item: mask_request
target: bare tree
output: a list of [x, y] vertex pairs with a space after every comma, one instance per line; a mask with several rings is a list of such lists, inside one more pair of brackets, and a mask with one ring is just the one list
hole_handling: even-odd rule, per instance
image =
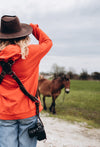
[[100, 73], [98, 72], [93, 72], [92, 75], [91, 75], [94, 80], [100, 80]]
[[83, 69], [81, 73], [79, 78], [83, 80], [88, 80], [89, 75], [88, 75], [87, 71]]
[[56, 64], [53, 64], [52, 69], [51, 69], [54, 74], [59, 74], [63, 73], [63, 75], [66, 71], [65, 72], [65, 67], [61, 67]]

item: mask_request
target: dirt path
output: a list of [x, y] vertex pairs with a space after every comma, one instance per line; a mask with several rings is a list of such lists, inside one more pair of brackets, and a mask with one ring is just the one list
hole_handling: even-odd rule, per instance
[[43, 141], [39, 142], [38, 143], [37, 147], [100, 147], [100, 129], [89, 129], [84, 127], [84, 124], [76, 124], [78, 123], [72, 124], [56, 118], [48, 117], [47, 117], [42, 114], [42, 116], [41, 117], [44, 123], [46, 132], [47, 134], [47, 141], [44, 143]]

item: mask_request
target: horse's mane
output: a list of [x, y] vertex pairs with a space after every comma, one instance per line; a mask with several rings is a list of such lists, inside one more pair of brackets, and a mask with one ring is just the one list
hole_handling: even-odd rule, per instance
[[58, 78], [59, 77], [64, 77], [66, 75], [63, 73], [54, 73], [53, 78], [53, 80]]
[[42, 82], [46, 80], [45, 78], [41, 78], [43, 79], [39, 79], [39, 81], [43, 81]]
[[63, 81], [65, 78], [65, 80], [69, 80], [69, 76], [67, 74], [61, 73], [57, 73], [59, 74], [54, 74], [53, 79], [53, 81], [59, 78], [59, 80]]

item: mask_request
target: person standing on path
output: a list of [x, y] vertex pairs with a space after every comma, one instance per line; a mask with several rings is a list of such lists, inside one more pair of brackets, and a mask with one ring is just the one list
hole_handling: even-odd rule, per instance
[[[20, 23], [19, 18], [16, 16], [5, 15], [1, 17], [0, 36], [0, 61], [4, 60], [3, 61], [7, 62], [11, 60], [15, 63], [12, 65], [12, 69], [16, 74], [23, 84], [29, 93], [35, 97], [38, 85], [39, 68], [39, 64], [41, 60], [48, 52], [52, 46], [52, 42], [50, 38], [40, 29], [38, 25], [32, 23], [29, 25], [25, 23]], [[28, 132], [28, 128], [31, 126], [35, 126], [36, 122], [37, 122], [36, 109], [35, 103], [31, 101], [28, 97], [24, 95], [16, 82], [11, 76], [6, 74], [0, 85], [0, 147], [36, 147], [37, 142], [37, 138], [36, 137], [32, 138], [29, 137]], [[29, 44], [30, 40], [29, 34], [33, 34], [35, 38], [39, 41], [39, 44]], [[42, 106], [39, 97], [39, 112], [43, 111], [42, 110]], [[2, 68], [0, 64], [0, 73], [2, 72]]]

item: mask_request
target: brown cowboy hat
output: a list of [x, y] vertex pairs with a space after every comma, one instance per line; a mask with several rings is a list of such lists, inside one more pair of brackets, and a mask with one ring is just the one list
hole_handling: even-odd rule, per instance
[[27, 24], [21, 23], [20, 22], [17, 16], [15, 16], [5, 15], [1, 17], [1, 21], [0, 32], [0, 39], [14, 39], [24, 37], [32, 33], [32, 28], [31, 26]]

